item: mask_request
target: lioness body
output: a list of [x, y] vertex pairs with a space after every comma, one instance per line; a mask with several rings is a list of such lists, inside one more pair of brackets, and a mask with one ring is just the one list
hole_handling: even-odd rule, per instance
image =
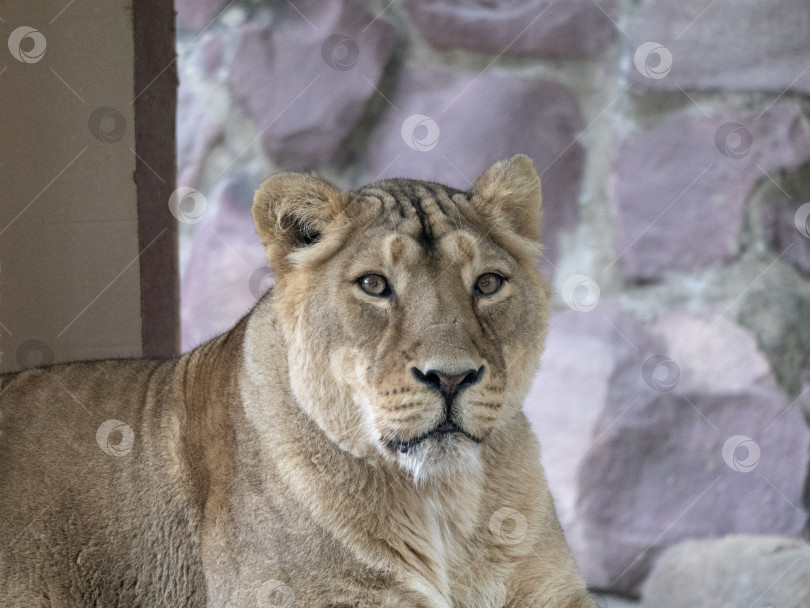
[[[390, 227], [409, 220], [407, 211], [369, 223], [369, 198], [400, 205], [396, 184], [354, 195], [365, 206], [348, 220], [322, 210], [350, 203], [323, 181], [305, 181], [306, 196], [296, 193], [301, 178], [280, 177], [265, 202], [259, 192], [253, 216], [278, 276], [277, 287], [229, 332], [174, 360], [75, 363], [3, 377], [0, 398], [0, 601], [3, 606], [236, 606], [497, 608], [533, 606], [592, 607], [558, 524], [540, 464], [536, 443], [520, 406], [542, 345], [547, 289], [538, 276], [523, 268], [519, 249], [478, 251], [464, 199], [435, 185], [406, 186], [412, 194], [426, 187], [449, 208], [455, 198], [459, 215], [444, 228], [428, 210], [429, 196], [414, 204], [414, 232]], [[434, 283], [456, 264], [462, 277], [498, 267], [511, 277], [502, 292], [468, 303], [464, 299], [465, 279], [438, 290]], [[386, 274], [398, 291], [385, 298], [353, 291], [357, 287], [334, 270], [353, 265]], [[439, 399], [418, 370], [438, 366], [453, 371], [472, 366], [465, 391]], [[284, 224], [280, 206], [298, 194], [297, 209], [320, 202], [302, 218], [311, 223], [296, 235]], [[409, 274], [409, 264], [423, 256], [445, 261]], [[537, 298], [534, 309], [521, 305], [523, 292]], [[478, 183], [478, 197], [500, 176]], [[101, 431], [110, 428], [122, 434], [111, 439]], [[369, 247], [379, 257], [361, 259]], [[433, 272], [433, 282], [417, 280]]]

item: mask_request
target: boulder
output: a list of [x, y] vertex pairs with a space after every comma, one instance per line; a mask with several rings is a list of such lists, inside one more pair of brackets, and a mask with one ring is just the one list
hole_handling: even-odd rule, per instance
[[464, 190], [468, 189], [479, 174], [495, 162], [518, 153], [525, 153], [532, 157], [543, 181], [545, 254], [552, 262], [557, 258], [559, 233], [574, 230], [578, 216], [577, 200], [585, 153], [576, 138], [584, 125], [574, 96], [564, 85], [546, 80], [521, 78], [492, 70], [482, 73], [468, 73], [435, 68], [414, 68], [405, 70], [394, 94], [391, 107], [374, 133], [368, 147], [365, 177], [368, 181], [388, 177], [413, 177], [441, 182]]
[[282, 167], [304, 169], [321, 167], [341, 158], [342, 145], [359, 121], [370, 98], [377, 94], [375, 90], [395, 45], [396, 33], [391, 25], [368, 12], [358, 0], [338, 0], [332, 3], [309, 0], [280, 8], [269, 29], [253, 22], [242, 26], [235, 54], [230, 67], [229, 84], [235, 98], [256, 122], [256, 130], [267, 153]]
[[661, 90], [698, 89], [751, 90], [770, 91], [780, 95], [789, 92], [807, 94], [810, 89], [810, 6], [805, 0], [775, 0], [766, 3], [755, 0], [692, 0], [685, 2], [674, 2], [667, 0], [642, 0], [627, 26], [634, 55], [627, 68], [629, 80], [643, 86]]
[[719, 539], [706, 539], [686, 541], [664, 551], [643, 587], [643, 608], [694, 608], [698, 606], [710, 606], [714, 608], [776, 607], [781, 608], [806, 608], [810, 603], [810, 547], [802, 541], [783, 537], [734, 535]]
[[495, 54], [557, 58], [575, 58], [594, 55], [604, 50], [615, 39], [618, 4], [617, 0], [571, 0], [556, 3], [549, 0], [501, 0], [456, 2], [449, 0], [405, 0], [404, 7], [422, 35], [431, 46], [441, 50], [462, 49]]
[[[603, 411], [613, 377], [622, 369], [635, 364], [638, 360], [637, 347], [650, 341], [641, 324], [625, 313], [613, 301], [601, 301], [591, 310], [568, 310], [557, 313], [552, 317], [540, 369], [532, 384], [523, 408], [540, 443], [543, 464], [563, 528], [570, 531], [575, 517], [579, 471], [593, 443], [593, 434], [596, 423]], [[582, 547], [574, 547], [576, 553]]]
[[661, 279], [664, 273], [693, 271], [729, 261], [739, 253], [746, 199], [756, 183], [781, 170], [794, 169], [810, 160], [810, 126], [796, 103], [779, 103], [762, 112], [748, 111], [727, 112], [707, 117], [686, 111], [672, 115], [653, 128], [630, 135], [619, 147], [613, 171], [617, 255], [628, 279], [647, 281]]
[[577, 497], [570, 538], [588, 582], [598, 588], [634, 595], [664, 549], [686, 539], [734, 533], [783, 535], [799, 538], [807, 515], [801, 499], [810, 455], [810, 433], [798, 408], [790, 408], [786, 395], [777, 385], [751, 334], [724, 317], [706, 319], [672, 311], [660, 313], [647, 327], [647, 340], [637, 342], [623, 331], [638, 350], [610, 379], [601, 413], [594, 424], [592, 444], [578, 471]]

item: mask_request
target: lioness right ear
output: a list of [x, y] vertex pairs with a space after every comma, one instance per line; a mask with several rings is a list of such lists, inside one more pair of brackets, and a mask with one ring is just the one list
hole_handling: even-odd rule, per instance
[[350, 199], [346, 193], [319, 175], [285, 172], [274, 176], [264, 181], [255, 193], [252, 209], [252, 215], [257, 232], [266, 250], [269, 263], [276, 273], [283, 273], [291, 268], [291, 263], [288, 257], [294, 250], [309, 246], [319, 241], [329, 222], [335, 219], [345, 207]]
[[517, 233], [534, 241], [538, 241], [542, 219], [542, 205], [541, 182], [536, 172], [531, 158], [523, 154], [519, 154], [508, 159], [497, 162], [477, 178], [472, 188], [473, 202], [482, 212], [502, 221]]

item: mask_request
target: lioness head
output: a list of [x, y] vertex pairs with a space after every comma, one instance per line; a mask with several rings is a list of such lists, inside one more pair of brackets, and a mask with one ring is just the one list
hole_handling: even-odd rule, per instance
[[520, 409], [544, 342], [550, 291], [537, 266], [541, 200], [540, 181], [529, 158], [521, 155], [491, 166], [466, 193], [433, 183], [402, 179], [383, 180], [347, 193], [316, 175], [282, 173], [265, 181], [254, 197], [253, 218], [277, 278], [273, 301], [287, 344], [291, 386], [296, 399], [329, 438], [358, 457], [382, 459], [410, 471], [417, 480], [477, 467], [481, 447], [496, 433], [507, 433]]

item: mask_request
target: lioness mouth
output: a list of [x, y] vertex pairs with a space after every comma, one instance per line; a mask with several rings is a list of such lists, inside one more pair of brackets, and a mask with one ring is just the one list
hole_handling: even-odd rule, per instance
[[447, 419], [433, 429], [424, 434], [406, 441], [399, 440], [395, 438], [384, 440], [386, 447], [394, 452], [406, 453], [430, 437], [438, 437], [454, 433], [460, 433], [475, 442], [480, 444], [480, 439], [477, 438], [465, 431], [453, 422]]

